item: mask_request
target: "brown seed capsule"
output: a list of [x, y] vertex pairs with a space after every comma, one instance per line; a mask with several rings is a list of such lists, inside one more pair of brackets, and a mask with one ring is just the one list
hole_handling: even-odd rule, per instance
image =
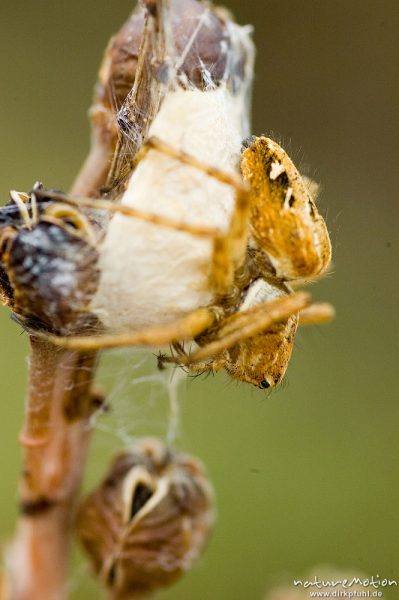
[[[229, 56], [229, 49], [234, 42], [226, 25], [230, 15], [219, 12], [209, 4], [205, 5], [195, 0], [172, 0], [170, 4], [170, 16], [173, 41], [177, 57], [181, 58], [178, 69], [181, 81], [186, 81], [203, 90], [209, 82], [203, 79], [206, 71], [216, 84], [239, 74], [245, 59], [245, 48], [241, 49], [243, 55], [235, 56], [235, 62]], [[95, 102], [115, 112], [121, 107], [134, 82], [145, 21], [145, 9], [138, 7], [115, 36], [110, 41], [103, 60], [95, 93]], [[149, 2], [145, 6], [149, 11]], [[236, 68], [235, 72], [227, 71]]]
[[[227, 12], [196, 0], [143, 0], [108, 45], [101, 66], [90, 113], [92, 125], [92, 147], [84, 166], [72, 189], [75, 194], [97, 197], [105, 191], [109, 192], [116, 183], [130, 173], [133, 159], [147, 133], [152, 120], [157, 112], [165, 89], [174, 77], [177, 85], [186, 89], [206, 89], [225, 84], [233, 90], [237, 90], [245, 77], [248, 50], [237, 38], [231, 17]], [[126, 158], [116, 166], [111, 160], [116, 150], [120, 133], [124, 134], [126, 147], [119, 148], [117, 153]]]
[[135, 444], [132, 449], [117, 456], [112, 463], [109, 473], [97, 489], [90, 494], [79, 509], [77, 519], [77, 533], [91, 560], [94, 570], [114, 600], [143, 597], [159, 588], [173, 583], [186, 571], [199, 556], [206, 542], [214, 521], [213, 492], [202, 465], [198, 460], [190, 456], [173, 452], [156, 439], [144, 439]]
[[[29, 330], [45, 330], [64, 335], [85, 330], [88, 331], [97, 326], [97, 320], [87, 309], [96, 289], [99, 273], [97, 266], [98, 253], [94, 243], [88, 237], [88, 227], [94, 230], [88, 219], [82, 215], [46, 197], [41, 184], [37, 184], [35, 189], [31, 194], [27, 195], [22, 207], [12, 202], [0, 208], [0, 301], [12, 308], [15, 318]], [[13, 197], [22, 195], [12, 191]]]

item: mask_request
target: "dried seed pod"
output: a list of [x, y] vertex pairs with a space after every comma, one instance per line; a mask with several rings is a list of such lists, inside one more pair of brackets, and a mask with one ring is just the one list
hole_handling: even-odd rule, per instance
[[134, 156], [146, 135], [168, 85], [168, 74], [175, 72], [178, 86], [185, 89], [205, 90], [224, 84], [236, 91], [247, 76], [245, 72], [252, 61], [252, 48], [240, 40], [230, 14], [207, 4], [192, 0], [146, 0], [142, 1], [108, 44], [100, 69], [90, 113], [92, 128], [92, 141], [90, 153], [72, 189], [73, 194], [97, 197], [119, 179], [114, 172], [115, 164], [108, 173], [120, 130], [125, 134], [127, 147], [120, 150], [121, 155], [128, 154], [127, 165], [117, 165], [117, 175], [130, 173]]
[[[209, 5], [205, 5], [195, 0], [170, 0], [170, 17], [173, 42], [177, 58], [181, 57], [178, 67], [178, 75], [181, 83], [204, 90], [209, 84], [209, 77], [216, 84], [243, 74], [246, 49], [242, 48], [234, 63], [229, 55], [230, 48], [235, 42], [227, 24], [232, 16]], [[94, 105], [100, 105], [114, 113], [119, 110], [133, 86], [138, 64], [139, 52], [145, 26], [146, 10], [139, 5], [116, 35], [110, 41], [104, 56], [95, 90]]]
[[[94, 248], [68, 230], [59, 225], [42, 221], [31, 231], [24, 229], [17, 234], [11, 246], [8, 264], [8, 272], [14, 289], [15, 311], [27, 317], [34, 317], [40, 321], [42, 328], [62, 333], [80, 332], [86, 325], [88, 314], [87, 308], [96, 286], [96, 268], [97, 254]], [[95, 324], [95, 318], [91, 317], [90, 324]]]
[[174, 452], [155, 439], [145, 439], [138, 442], [132, 449], [117, 456], [114, 460], [107, 476], [96, 490], [89, 495], [78, 511], [77, 524], [77, 534], [90, 557], [94, 570], [114, 600], [143, 597], [160, 587], [171, 584], [190, 568], [193, 562], [200, 554], [206, 542], [214, 521], [212, 489], [200, 462], [195, 458]]
[[[94, 238], [94, 226], [82, 215], [44, 196], [36, 199], [36, 193], [42, 190], [42, 186], [38, 184], [32, 194], [26, 197], [22, 207], [12, 202], [0, 209], [0, 300], [10, 306], [16, 319], [26, 328], [34, 330], [45, 330], [65, 335], [75, 332], [89, 331], [98, 324], [96, 317], [90, 313], [89, 306], [90, 301], [95, 292], [99, 273], [97, 267], [98, 252], [88, 233]], [[12, 192], [14, 198], [19, 194]]]

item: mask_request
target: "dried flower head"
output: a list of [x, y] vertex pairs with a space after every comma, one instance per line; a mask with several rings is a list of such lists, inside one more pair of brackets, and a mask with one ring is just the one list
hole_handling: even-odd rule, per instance
[[137, 598], [143, 597], [160, 587], [171, 584], [190, 568], [194, 560], [198, 558], [206, 542], [214, 521], [212, 489], [201, 464], [196, 458], [172, 451], [156, 439], [145, 439], [140, 441], [130, 450], [120, 454], [115, 458], [105, 479], [85, 500], [78, 511], [77, 524], [77, 534], [89, 555], [95, 572], [114, 599]]
[[30, 195], [12, 191], [10, 202], [0, 208], [0, 302], [7, 305], [12, 309], [15, 319], [31, 331], [42, 330], [65, 334], [90, 330], [96, 323], [96, 319], [88, 309], [90, 301], [96, 290], [99, 273], [97, 267], [98, 253], [95, 242], [94, 229], [88, 218], [67, 206], [60, 203], [56, 204], [44, 195], [36, 197], [43, 189], [40, 183], [36, 183]]

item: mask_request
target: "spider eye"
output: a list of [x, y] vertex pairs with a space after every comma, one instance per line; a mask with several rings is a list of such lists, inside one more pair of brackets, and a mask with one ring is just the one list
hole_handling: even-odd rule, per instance
[[264, 380], [260, 382], [260, 387], [264, 389], [266, 389], [270, 387], [270, 383], [266, 380]]

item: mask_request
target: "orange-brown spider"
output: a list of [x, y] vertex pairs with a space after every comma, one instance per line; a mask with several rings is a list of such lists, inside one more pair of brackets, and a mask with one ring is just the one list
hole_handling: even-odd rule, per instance
[[[225, 368], [232, 377], [264, 388], [275, 387], [284, 376], [291, 354], [298, 322], [309, 323], [323, 322], [333, 315], [333, 308], [327, 304], [310, 305], [310, 296], [303, 292], [292, 293], [289, 282], [314, 278], [328, 268], [331, 252], [328, 232], [304, 181], [283, 149], [267, 137], [257, 137], [247, 142], [241, 156], [242, 178], [203, 164], [197, 159], [173, 148], [159, 139], [150, 138], [141, 151], [141, 160], [161, 154], [236, 189], [236, 201], [228, 230], [224, 234], [215, 229], [174, 222], [158, 215], [145, 214], [134, 208], [105, 201], [71, 197], [53, 194], [56, 200], [82, 207], [104, 209], [146, 222], [152, 227], [176, 230], [179, 234], [211, 239], [213, 248], [208, 280], [213, 297], [211, 302], [190, 312], [181, 318], [158, 326], [149, 326], [133, 332], [97, 336], [49, 337], [57, 346], [85, 350], [137, 345], [142, 346], [172, 345], [176, 355], [161, 358], [161, 363], [170, 362], [186, 366], [194, 372], [216, 371]], [[186, 354], [182, 342], [195, 339], [199, 348]]]
[[[30, 198], [14, 193], [12, 199], [21, 212], [19, 223], [5, 219], [0, 247], [4, 300], [40, 334], [40, 328], [55, 345], [84, 350], [136, 345], [157, 347], [171, 344], [175, 356], [162, 357], [159, 363], [174, 362], [196, 372], [227, 370], [232, 377], [265, 388], [277, 386], [286, 371], [298, 322], [323, 322], [334, 314], [330, 305], [311, 305], [308, 293], [292, 291], [289, 283], [310, 280], [327, 270], [332, 252], [326, 226], [316, 207], [310, 189], [282, 148], [267, 137], [250, 138], [240, 153], [241, 140], [248, 135], [247, 100], [252, 78], [254, 49], [248, 28], [235, 25], [225, 13], [190, 0], [190, 11], [183, 16], [180, 3], [172, 2], [170, 15], [167, 2], [145, 3], [147, 10], [134, 83], [112, 124], [120, 132], [107, 182], [111, 199], [96, 200], [53, 193], [36, 187]], [[35, 239], [35, 253], [44, 259], [46, 277], [41, 278], [41, 263], [29, 272], [29, 239]], [[73, 276], [59, 288], [55, 283], [61, 275], [53, 266], [62, 262]], [[95, 335], [87, 314], [115, 333]], [[87, 276], [79, 268], [79, 252], [85, 240]], [[108, 57], [102, 73], [108, 73], [112, 84], [113, 59]], [[183, 342], [195, 340], [199, 348], [186, 353]], [[191, 31], [186, 45], [181, 48], [181, 34]], [[16, 256], [23, 256], [27, 262], [19, 266]], [[111, 139], [105, 149], [110, 152], [115, 144]], [[78, 329], [84, 321], [86, 330]]]

